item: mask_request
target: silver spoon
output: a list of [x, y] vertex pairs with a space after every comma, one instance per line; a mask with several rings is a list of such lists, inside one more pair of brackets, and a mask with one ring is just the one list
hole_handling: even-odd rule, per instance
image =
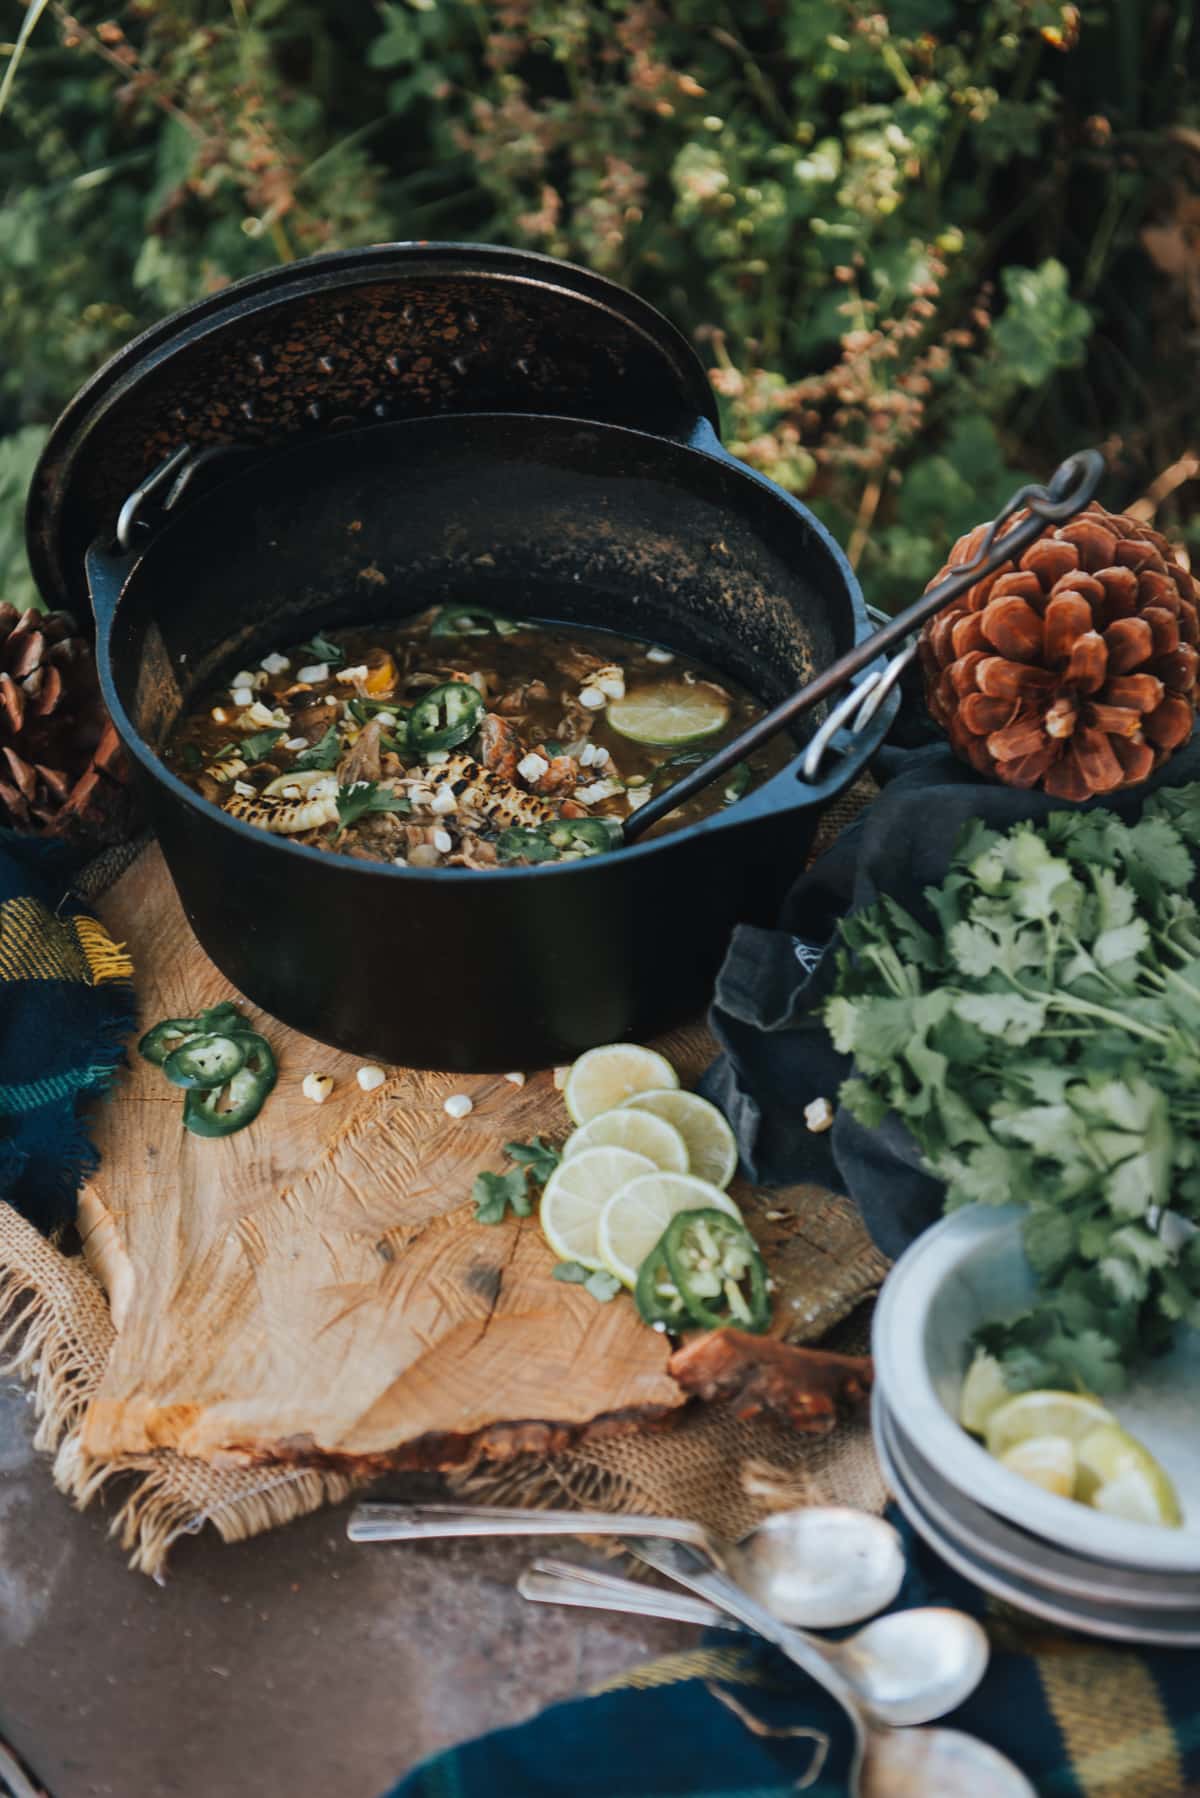
[[838, 1701], [847, 1715], [855, 1737], [848, 1779], [849, 1798], [965, 1798], [1037, 1798], [1033, 1787], [1007, 1757], [964, 1732], [946, 1729], [914, 1730], [879, 1726], [868, 1719], [858, 1694], [843, 1670], [831, 1664], [802, 1632], [784, 1626], [726, 1575], [706, 1567], [694, 1550], [680, 1544], [646, 1541], [633, 1542], [634, 1551], [649, 1565], [706, 1599], [775, 1645]]
[[692, 1520], [588, 1512], [443, 1505], [363, 1504], [352, 1513], [346, 1530], [351, 1541], [418, 1540], [457, 1536], [612, 1535], [678, 1542], [695, 1548], [724, 1571], [781, 1622], [819, 1628], [835, 1627], [863, 1620], [886, 1608], [899, 1591], [906, 1565], [898, 1533], [881, 1518], [845, 1507], [810, 1507], [774, 1513], [736, 1544], [722, 1539]]
[[[957, 1708], [976, 1689], [986, 1669], [990, 1649], [981, 1625], [961, 1611], [941, 1607], [920, 1607], [879, 1617], [836, 1645], [806, 1636], [802, 1638], [844, 1676], [870, 1720], [893, 1728], [929, 1722]], [[538, 1561], [518, 1579], [518, 1591], [533, 1602], [569, 1604], [727, 1627], [740, 1625], [709, 1601], [648, 1587], [631, 1580], [557, 1561]], [[788, 1631], [793, 1640], [803, 1632]]]

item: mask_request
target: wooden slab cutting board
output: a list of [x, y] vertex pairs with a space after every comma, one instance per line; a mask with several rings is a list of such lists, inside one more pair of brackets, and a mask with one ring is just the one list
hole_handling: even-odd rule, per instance
[[[80, 1220], [87, 1254], [109, 1291], [118, 1337], [108, 1370], [84, 1424], [84, 1451], [102, 1458], [165, 1446], [218, 1461], [284, 1458], [358, 1466], [454, 1466], [477, 1454], [556, 1449], [586, 1433], [636, 1428], [666, 1417], [683, 1402], [666, 1369], [668, 1342], [642, 1325], [627, 1297], [603, 1304], [552, 1277], [555, 1259], [533, 1218], [482, 1227], [467, 1196], [477, 1170], [504, 1166], [503, 1142], [541, 1134], [559, 1141], [570, 1126], [550, 1071], [531, 1072], [523, 1090], [497, 1076], [466, 1077], [394, 1068], [383, 1087], [363, 1094], [354, 1077], [360, 1062], [301, 1036], [245, 1006], [278, 1055], [280, 1081], [254, 1126], [225, 1140], [197, 1139], [181, 1127], [182, 1096], [131, 1048], [129, 1070], [93, 1121], [102, 1170], [81, 1197]], [[211, 1005], [232, 991], [192, 936], [157, 848], [147, 850], [100, 905], [106, 924], [134, 955], [141, 1027]], [[807, 1292], [843, 1278], [856, 1226], [827, 1194], [817, 1223], [771, 1199], [771, 1213], [738, 1193], [785, 1294], [794, 1271]], [[696, 1026], [661, 1043], [688, 1085], [712, 1055], [712, 1041]], [[301, 1080], [312, 1070], [334, 1076], [333, 1096], [319, 1106], [301, 1096]], [[442, 1108], [453, 1091], [469, 1092], [475, 1109], [456, 1122]]]

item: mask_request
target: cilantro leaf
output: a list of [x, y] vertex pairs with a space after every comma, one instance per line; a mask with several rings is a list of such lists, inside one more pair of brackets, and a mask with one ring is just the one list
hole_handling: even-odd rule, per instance
[[584, 1283], [584, 1290], [597, 1301], [604, 1303], [611, 1301], [621, 1290], [621, 1282], [612, 1274], [602, 1269], [592, 1273]]
[[345, 652], [336, 644], [321, 634], [316, 634], [311, 640], [300, 646], [299, 655], [311, 657], [313, 663], [322, 663], [332, 669], [342, 666], [346, 659]]
[[244, 737], [238, 747], [240, 753], [249, 764], [262, 759], [275, 747], [285, 734], [284, 729], [271, 727]]
[[294, 771], [320, 770], [329, 772], [335, 766], [340, 754], [340, 742], [336, 727], [330, 726], [318, 742], [298, 754], [293, 765]]
[[375, 782], [362, 781], [338, 788], [337, 807], [340, 829], [339, 834], [343, 833], [363, 817], [375, 813], [410, 814], [412, 809], [410, 801], [393, 793], [390, 789]]
[[528, 1170], [531, 1177], [538, 1186], [543, 1186], [560, 1163], [560, 1153], [536, 1135], [529, 1144], [513, 1141], [504, 1144], [505, 1152], [512, 1160]]
[[515, 1168], [503, 1174], [484, 1171], [476, 1175], [471, 1194], [476, 1206], [476, 1221], [482, 1224], [498, 1224], [504, 1221], [510, 1209], [516, 1216], [525, 1217], [532, 1213], [532, 1201], [527, 1190], [525, 1169]]

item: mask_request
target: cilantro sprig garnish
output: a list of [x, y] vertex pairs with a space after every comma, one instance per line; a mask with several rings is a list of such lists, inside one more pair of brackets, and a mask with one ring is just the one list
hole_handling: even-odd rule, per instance
[[309, 641], [300, 646], [299, 652], [300, 656], [311, 656], [313, 664], [324, 664], [332, 669], [342, 666], [346, 659], [345, 653], [341, 647], [319, 633]]
[[271, 727], [247, 736], [236, 747], [248, 764], [264, 758], [286, 734], [282, 728]]
[[888, 898], [843, 923], [834, 993], [823, 1013], [837, 1049], [854, 1057], [856, 1075], [842, 1087], [841, 1101], [869, 1127], [893, 1113], [908, 1127], [929, 1172], [945, 1183], [947, 1208], [973, 1203], [1025, 1203], [1024, 1246], [1041, 1291], [1022, 1318], [981, 1329], [977, 1340], [999, 1358], [1013, 1390], [1064, 1383], [1107, 1394], [1123, 1387], [1132, 1363], [1165, 1347], [1177, 1323], [1200, 1327], [1200, 1235], [1179, 1230], [1177, 1218], [1200, 1224], [1200, 929], [1195, 852], [1200, 843], [1200, 783], [1153, 796], [1134, 825], [1102, 811], [1055, 811], [1040, 827], [1026, 822], [1001, 835], [974, 821], [966, 828], [942, 886], [926, 891], [926, 916], [918, 920]]
[[339, 823], [339, 836], [362, 818], [373, 813], [410, 814], [412, 809], [411, 803], [407, 798], [396, 795], [391, 789], [376, 782], [362, 781], [339, 787], [336, 799]]
[[341, 749], [337, 728], [331, 725], [316, 743], [298, 754], [293, 765], [294, 771], [331, 771], [338, 761]]
[[533, 1202], [529, 1181], [536, 1188], [543, 1187], [561, 1160], [559, 1153], [538, 1135], [528, 1144], [512, 1141], [505, 1144], [505, 1153], [516, 1164], [504, 1173], [482, 1172], [475, 1177], [471, 1195], [476, 1205], [476, 1221], [486, 1224], [499, 1224], [511, 1210], [514, 1215], [522, 1217], [531, 1215]]

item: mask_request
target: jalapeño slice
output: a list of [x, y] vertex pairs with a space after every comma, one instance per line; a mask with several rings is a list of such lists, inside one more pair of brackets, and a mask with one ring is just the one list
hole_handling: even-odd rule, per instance
[[228, 1035], [211, 1033], [189, 1035], [162, 1063], [162, 1072], [171, 1083], [186, 1090], [207, 1090], [225, 1085], [246, 1065], [248, 1044], [253, 1040], [249, 1035]]
[[277, 1070], [275, 1059], [268, 1042], [256, 1033], [247, 1031], [239, 1038], [245, 1052], [245, 1062], [225, 1085], [204, 1090], [193, 1088], [187, 1092], [184, 1103], [183, 1119], [185, 1127], [194, 1134], [210, 1138], [229, 1136], [247, 1126], [257, 1115], [276, 1082]]
[[724, 1212], [706, 1208], [680, 1212], [670, 1221], [659, 1246], [671, 1281], [678, 1290], [692, 1322], [706, 1328], [735, 1327], [758, 1334], [768, 1327], [770, 1316], [765, 1267], [756, 1245], [743, 1226]]
[[465, 682], [451, 681], [433, 688], [414, 705], [409, 715], [409, 736], [414, 748], [421, 752], [451, 749], [465, 742], [477, 730], [485, 711], [483, 699], [473, 686]]

